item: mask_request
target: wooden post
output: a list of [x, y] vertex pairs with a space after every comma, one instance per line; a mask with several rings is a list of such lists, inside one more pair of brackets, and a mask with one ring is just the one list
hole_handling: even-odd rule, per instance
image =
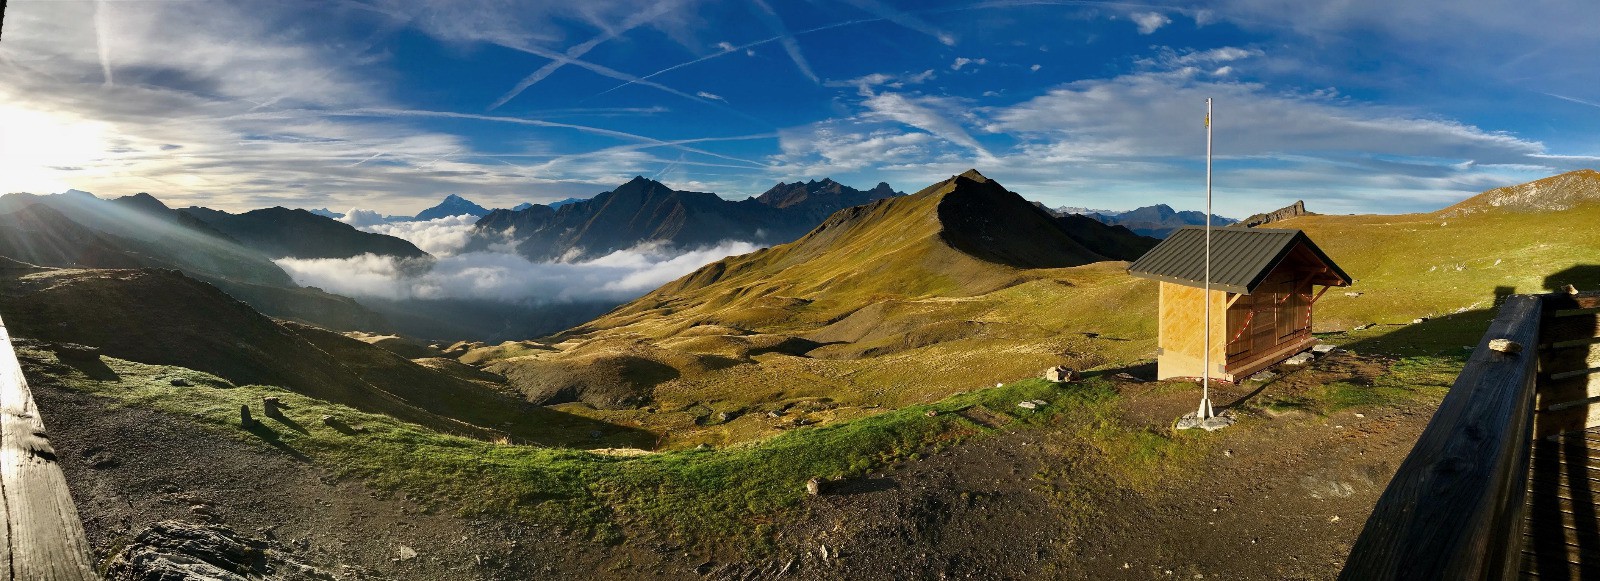
[[1544, 296], [1514, 295], [1508, 298], [1444, 400], [1378, 501], [1344, 567], [1339, 579], [1355, 581], [1425, 578], [1434, 579], [1499, 579], [1513, 577], [1520, 568], [1524, 502], [1531, 450], [1534, 398], [1539, 360], [1535, 353], [1499, 352], [1490, 346], [1497, 338], [1525, 345], [1538, 344]]
[[99, 578], [94, 571], [87, 540], [65, 479], [2, 321], [0, 321], [0, 519], [0, 574], [11, 580], [90, 580]]

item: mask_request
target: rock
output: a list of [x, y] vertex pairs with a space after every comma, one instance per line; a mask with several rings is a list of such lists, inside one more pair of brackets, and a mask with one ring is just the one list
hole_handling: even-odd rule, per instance
[[1562, 287], [1562, 292], [1566, 293], [1566, 294], [1575, 296], [1579, 293], [1578, 289], [1572, 284], [1567, 284]]
[[1428, 317], [1419, 317], [1411, 321], [1412, 324], [1418, 324], [1427, 322], [1431, 319]]
[[1376, 326], [1376, 323], [1369, 323], [1365, 324], [1359, 325], [1353, 328], [1354, 331], [1360, 331], [1372, 328]]
[[938, 411], [930, 409], [926, 411], [924, 415], [930, 418], [938, 416]]
[[1031, 410], [1037, 409], [1038, 405], [1031, 401], [1022, 401], [1017, 404], [1017, 408], [1018, 407]]
[[1129, 373], [1123, 372], [1122, 373], [1118, 373], [1113, 376], [1115, 378], [1126, 382], [1135, 383], [1142, 383], [1146, 381]]
[[98, 361], [101, 353], [100, 349], [96, 347], [72, 343], [62, 343], [54, 345], [53, 349], [59, 360], [63, 361], [86, 362]]
[[1266, 382], [1276, 378], [1278, 375], [1268, 370], [1263, 370], [1247, 378], [1247, 381], [1262, 382]]
[[1042, 407], [1047, 405], [1049, 403], [1046, 401], [1041, 399], [1029, 400], [1036, 405]]
[[1302, 352], [1283, 361], [1283, 365], [1298, 366], [1303, 366], [1312, 362], [1316, 356], [1309, 351]]
[[408, 546], [403, 545], [399, 545], [397, 549], [397, 559], [400, 561], [408, 561], [418, 557], [418, 552], [414, 549]]
[[1316, 215], [1306, 209], [1303, 200], [1299, 200], [1288, 206], [1269, 212], [1250, 216], [1240, 221], [1237, 225], [1248, 228], [1258, 227], [1270, 223], [1285, 220], [1301, 216]]
[[725, 423], [731, 420], [734, 417], [728, 412], [718, 412], [717, 416], [719, 423]]
[[1312, 346], [1311, 350], [1315, 355], [1319, 356], [1326, 355], [1334, 351], [1338, 348], [1331, 344], [1320, 344]]
[[269, 396], [263, 397], [263, 414], [268, 417], [281, 417], [280, 402], [279, 397]]
[[814, 496], [820, 495], [822, 491], [822, 480], [814, 477], [807, 480], [805, 487], [807, 494]]
[[275, 550], [268, 542], [247, 537], [223, 526], [164, 521], [155, 524], [137, 533], [130, 544], [107, 562], [105, 579], [109, 581], [140, 581], [174, 579], [256, 580], [289, 581], [335, 579], [330, 573], [288, 558], [284, 550]]
[[169, 385], [176, 387], [188, 387], [193, 385], [187, 379], [180, 377], [176, 378], [169, 379]]
[[1359, 292], [1347, 292], [1343, 294], [1347, 297], [1353, 298], [1362, 296], [1365, 293]]
[[1049, 381], [1057, 383], [1064, 383], [1074, 381], [1079, 377], [1078, 371], [1062, 366], [1055, 366], [1046, 370], [1043, 374], [1043, 378]]
[[1512, 354], [1520, 353], [1524, 347], [1521, 344], [1504, 338], [1497, 338], [1490, 341], [1488, 346], [1491, 350], [1503, 353]]
[[241, 417], [241, 427], [247, 429], [255, 427], [257, 423], [251, 416], [251, 415], [248, 405], [241, 405], [240, 413]]

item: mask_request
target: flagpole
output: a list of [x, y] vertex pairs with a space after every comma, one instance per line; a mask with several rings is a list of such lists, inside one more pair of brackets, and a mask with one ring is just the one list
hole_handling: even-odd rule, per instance
[[1199, 419], [1207, 419], [1214, 416], [1209, 397], [1209, 379], [1211, 372], [1212, 301], [1210, 280], [1211, 270], [1212, 163], [1212, 99], [1207, 97], [1205, 122], [1206, 134], [1206, 179], [1204, 284], [1204, 348], [1202, 386], [1202, 398], [1197, 414]]

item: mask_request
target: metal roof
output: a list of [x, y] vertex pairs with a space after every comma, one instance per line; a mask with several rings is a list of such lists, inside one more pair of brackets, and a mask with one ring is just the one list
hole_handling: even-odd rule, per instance
[[[1302, 231], [1294, 229], [1213, 228], [1211, 240], [1211, 285], [1212, 289], [1249, 295], [1297, 246], [1303, 245], [1330, 269], [1328, 284], [1335, 286], [1348, 286], [1352, 279], [1327, 257]], [[1205, 269], [1205, 228], [1196, 226], [1178, 229], [1162, 242], [1130, 265], [1128, 271], [1130, 275], [1197, 287], [1203, 286]]]

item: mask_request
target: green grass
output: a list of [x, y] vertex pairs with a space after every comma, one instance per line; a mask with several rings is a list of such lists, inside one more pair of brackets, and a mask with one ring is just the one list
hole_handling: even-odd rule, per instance
[[1386, 372], [1373, 379], [1370, 384], [1352, 380], [1334, 381], [1311, 388], [1302, 394], [1275, 400], [1262, 404], [1264, 408], [1273, 411], [1302, 410], [1323, 416], [1344, 410], [1395, 406], [1412, 403], [1437, 403], [1451, 387], [1465, 362], [1465, 354], [1452, 356], [1418, 356], [1401, 358], [1390, 364]]
[[[996, 429], [967, 419], [960, 411], [982, 406], [1007, 429], [1045, 429], [1068, 432], [1119, 481], [1146, 487], [1170, 472], [1173, 461], [1198, 455], [1192, 441], [1126, 427], [1118, 418], [1118, 395], [1108, 382], [1092, 380], [1063, 387], [1036, 379], [962, 394], [944, 400], [823, 427], [797, 428], [768, 439], [717, 449], [691, 449], [629, 457], [563, 449], [487, 442], [452, 436], [267, 386], [237, 386], [200, 372], [104, 358], [115, 379], [102, 372], [96, 378], [60, 363], [49, 352], [21, 349], [30, 378], [113, 399], [115, 405], [140, 407], [190, 417], [223, 435], [279, 448], [381, 489], [406, 493], [432, 509], [503, 516], [557, 525], [601, 541], [620, 542], [632, 529], [662, 530], [688, 543], [713, 541], [759, 548], [771, 522], [803, 503], [807, 478], [853, 478]], [[288, 404], [283, 420], [259, 417], [259, 399], [270, 394]], [[239, 428], [239, 406], [250, 405], [262, 424], [251, 431]], [[322, 424], [326, 414], [357, 430], [348, 434]], [[1048, 402], [1038, 410], [1018, 409], [1016, 402], [1037, 399]], [[184, 376], [193, 387], [172, 387], [170, 378]]]

